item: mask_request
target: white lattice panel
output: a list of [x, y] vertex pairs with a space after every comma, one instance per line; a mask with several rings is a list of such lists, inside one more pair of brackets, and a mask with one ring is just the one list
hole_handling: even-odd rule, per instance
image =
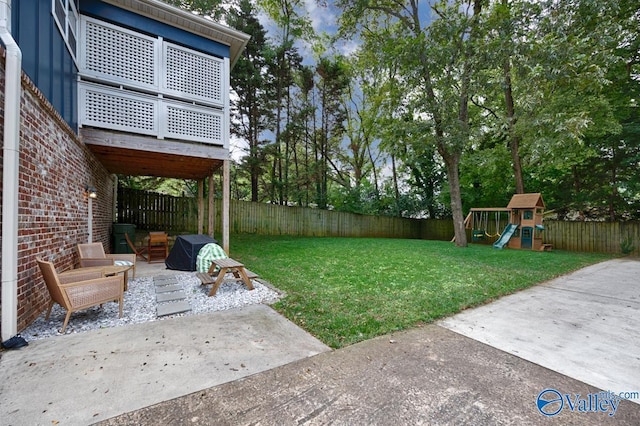
[[158, 88], [159, 84], [158, 67], [158, 53], [159, 49], [157, 40], [137, 33], [102, 22], [83, 17], [82, 21], [83, 39], [83, 52], [81, 58], [81, 73], [111, 80], [117, 82], [145, 88]]
[[163, 79], [163, 88], [166, 93], [209, 102], [222, 105], [223, 97], [223, 78], [224, 62], [220, 59], [165, 42], [163, 48], [163, 61], [166, 67]]
[[222, 112], [204, 108], [193, 107], [167, 103], [166, 106], [166, 120], [164, 120], [165, 127], [164, 131], [166, 137], [173, 138], [191, 140], [214, 144], [223, 145], [223, 116]]
[[80, 86], [80, 106], [83, 112], [80, 125], [86, 125], [145, 134], [158, 135], [157, 116], [157, 101], [153, 99], [148, 99], [125, 92], [104, 88], [89, 86]]
[[90, 126], [156, 136], [160, 139], [169, 138], [218, 145], [227, 148], [229, 120], [228, 116], [229, 64], [228, 58], [222, 59], [168, 42], [159, 37], [152, 37], [88, 17], [82, 16], [81, 21], [82, 40], [80, 52], [79, 112], [81, 125]]

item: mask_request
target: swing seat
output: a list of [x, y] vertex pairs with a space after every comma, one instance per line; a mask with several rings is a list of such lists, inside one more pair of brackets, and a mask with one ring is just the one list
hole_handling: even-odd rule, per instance
[[472, 232], [472, 237], [474, 241], [476, 241], [483, 240], [485, 237], [485, 232], [482, 230], [475, 230], [475, 228]]

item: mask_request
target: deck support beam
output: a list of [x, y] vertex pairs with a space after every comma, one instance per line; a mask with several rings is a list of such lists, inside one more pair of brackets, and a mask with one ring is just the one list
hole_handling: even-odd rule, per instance
[[230, 256], [229, 245], [230, 207], [230, 160], [226, 158], [223, 162], [223, 185], [222, 208], [222, 234], [223, 250]]
[[209, 175], [208, 196], [208, 235], [214, 239], [215, 227], [215, 193], [214, 178], [214, 174]]

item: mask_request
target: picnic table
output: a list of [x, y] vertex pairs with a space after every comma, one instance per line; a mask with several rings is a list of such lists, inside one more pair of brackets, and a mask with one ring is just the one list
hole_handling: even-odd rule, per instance
[[[213, 286], [208, 295], [213, 297], [224, 280], [226, 272], [231, 272], [236, 279], [243, 281], [249, 290], [253, 290], [254, 288], [251, 282], [251, 278], [257, 277], [257, 275], [247, 270], [242, 263], [227, 257], [228, 258], [213, 259], [208, 273], [196, 273], [203, 285], [211, 284], [213, 281]], [[217, 269], [217, 276], [214, 280]]]

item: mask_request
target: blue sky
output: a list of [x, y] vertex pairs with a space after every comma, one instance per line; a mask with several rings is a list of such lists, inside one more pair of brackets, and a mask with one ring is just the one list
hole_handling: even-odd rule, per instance
[[[335, 34], [337, 27], [337, 23], [339, 11], [334, 7], [331, 1], [326, 1], [324, 6], [318, 4], [317, 0], [304, 0], [304, 12], [309, 19], [314, 30], [318, 34], [326, 33], [329, 34]], [[266, 30], [273, 43], [277, 44], [279, 35], [278, 30], [270, 18], [261, 13], [258, 16], [262, 24]], [[297, 46], [306, 63], [313, 63], [313, 53], [309, 45], [301, 41]], [[358, 45], [357, 41], [343, 41], [337, 46], [340, 50], [340, 53], [348, 55], [354, 52]]]

